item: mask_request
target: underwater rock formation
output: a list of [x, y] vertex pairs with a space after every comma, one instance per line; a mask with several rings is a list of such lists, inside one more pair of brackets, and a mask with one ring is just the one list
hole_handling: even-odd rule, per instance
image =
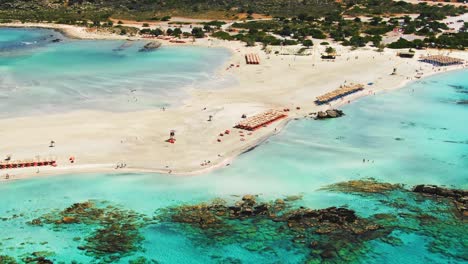
[[143, 239], [139, 232], [140, 228], [148, 224], [144, 216], [129, 210], [125, 210], [103, 203], [98, 203], [87, 201], [82, 203], [76, 203], [67, 208], [62, 211], [54, 211], [30, 222], [31, 225], [52, 225], [54, 230], [59, 230], [71, 225], [83, 225], [93, 227], [93, 233], [84, 239], [85, 243], [77, 248], [81, 250], [105, 263], [112, 263], [117, 261], [122, 257], [139, 250], [139, 246]]
[[315, 118], [317, 120], [333, 118], [337, 118], [343, 116], [344, 114], [344, 112], [340, 110], [336, 109], [330, 109], [332, 110], [320, 111], [318, 112]]
[[153, 51], [161, 47], [162, 44], [160, 42], [156, 41], [151, 41], [144, 45], [139, 51], [142, 52], [146, 52]]
[[[385, 228], [392, 228], [401, 232], [421, 235], [428, 239], [428, 250], [445, 256], [449, 261], [468, 261], [468, 256], [466, 253], [466, 237], [468, 237], [468, 227], [465, 220], [466, 216], [466, 195], [467, 191], [448, 189], [432, 185], [417, 185], [411, 191], [399, 185], [366, 180], [361, 180], [337, 183], [322, 189], [323, 190], [348, 193], [361, 196], [364, 199], [369, 199], [380, 203], [379, 207], [386, 206], [391, 213], [381, 214], [377, 214], [371, 217], [376, 222]], [[398, 242], [393, 236], [380, 238], [383, 242], [393, 244]], [[460, 218], [458, 212], [462, 213]]]
[[352, 254], [345, 256], [338, 252], [348, 252], [363, 245], [364, 241], [386, 236], [391, 232], [392, 228], [385, 228], [371, 220], [358, 217], [354, 211], [346, 208], [334, 207], [315, 210], [301, 207], [295, 208], [289, 203], [279, 199], [273, 202], [259, 202], [254, 195], [244, 195], [241, 200], [230, 205], [218, 201], [206, 204], [186, 205], [163, 209], [159, 213], [158, 218], [161, 224], [166, 224], [176, 230], [185, 230], [185, 234], [206, 243], [227, 244], [234, 243], [245, 244], [245, 248], [251, 251], [260, 251], [264, 253], [268, 252], [277, 241], [289, 241], [292, 247], [309, 253], [303, 254], [316, 259], [353, 258]]
[[16, 260], [12, 257], [4, 255], [0, 255], [0, 263], [5, 264], [17, 264]]
[[413, 188], [413, 192], [419, 193], [432, 196], [448, 198], [454, 201], [455, 206], [463, 218], [468, 217], [468, 191], [461, 190], [455, 189], [451, 189], [439, 187], [435, 185], [418, 185]]
[[402, 185], [396, 184], [385, 183], [379, 182], [371, 178], [367, 178], [369, 179], [354, 180], [332, 184], [325, 187], [321, 188], [321, 190], [333, 191], [337, 192], [350, 193], [357, 193], [355, 194], [364, 193], [383, 193], [395, 190], [402, 189]]

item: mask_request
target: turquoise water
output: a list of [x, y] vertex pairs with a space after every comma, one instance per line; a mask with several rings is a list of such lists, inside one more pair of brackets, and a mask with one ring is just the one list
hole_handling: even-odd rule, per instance
[[[58, 210], [62, 210], [77, 202], [94, 201], [98, 204], [105, 201], [112, 206], [142, 214], [152, 219], [161, 208], [206, 202], [218, 197], [234, 203], [243, 194], [257, 194], [263, 202], [294, 195], [303, 197], [293, 204], [316, 209], [342, 205], [357, 212], [358, 216], [366, 218], [379, 214], [396, 215], [398, 222], [387, 239], [375, 239], [365, 242], [348, 255], [358, 255], [358, 260], [336, 260], [329, 263], [467, 263], [468, 230], [466, 224], [453, 216], [449, 203], [421, 199], [410, 193], [398, 191], [383, 195], [357, 195], [318, 190], [333, 183], [369, 177], [385, 182], [406, 184], [409, 188], [416, 184], [435, 184], [464, 189], [468, 188], [468, 114], [468, 105], [458, 103], [468, 99], [468, 72], [464, 70], [431, 77], [409, 85], [399, 90], [365, 98], [342, 108], [347, 115], [338, 119], [322, 121], [303, 119], [290, 122], [284, 130], [253, 150], [238, 157], [230, 166], [205, 175], [183, 176], [152, 174], [100, 174], [55, 176], [0, 183], [0, 255], [8, 255], [20, 260], [37, 251], [49, 251], [54, 253], [49, 258], [55, 262], [102, 263], [79, 249], [99, 226], [95, 225], [70, 224], [58, 228], [51, 224], [40, 226], [27, 224], [34, 219]], [[226, 239], [219, 243], [213, 243], [214, 238], [190, 232], [180, 224], [150, 222], [137, 229], [143, 238], [138, 249], [109, 263], [127, 263], [140, 257], [156, 260], [160, 263], [301, 263], [310, 260], [308, 245], [293, 244], [284, 238], [273, 224], [265, 226], [258, 223], [252, 227], [247, 220], [239, 222], [246, 233], [256, 230], [248, 239], [241, 238], [244, 232], [228, 234], [233, 240]], [[426, 214], [439, 220], [426, 222], [417, 217]]]
[[[0, 116], [42, 113], [47, 112], [57, 113], [78, 109], [96, 109], [114, 111], [130, 111], [165, 106], [177, 103], [189, 88], [205, 88], [225, 84], [231, 80], [214, 77], [217, 69], [230, 56], [226, 49], [189, 47], [165, 47], [153, 52], [137, 52], [147, 42], [141, 41], [114, 41], [74, 40], [68, 39], [53, 31], [42, 29], [0, 29]], [[64, 40], [57, 43], [51, 42], [55, 39]]]

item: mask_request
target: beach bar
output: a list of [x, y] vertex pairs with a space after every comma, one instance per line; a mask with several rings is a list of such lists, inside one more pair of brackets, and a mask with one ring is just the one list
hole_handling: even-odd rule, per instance
[[458, 58], [448, 57], [450, 56], [436, 55], [430, 55], [432, 56], [427, 56], [421, 57], [420, 61], [430, 63], [437, 66], [447, 66], [451, 65], [462, 64], [463, 62], [463, 60]]
[[28, 160], [10, 161], [0, 162], [0, 169], [6, 169], [23, 168], [29, 167], [50, 166], [57, 166], [56, 161], [56, 160], [51, 159], [53, 160]]
[[344, 97], [350, 94], [352, 94], [362, 90], [364, 90], [364, 86], [361, 84], [352, 84], [354, 85], [344, 86], [331, 92], [325, 94], [321, 96], [318, 96], [316, 101], [314, 102], [318, 105], [320, 105], [325, 104], [330, 102]]
[[237, 124], [234, 128], [245, 129], [243, 130], [253, 131], [286, 117], [288, 116], [284, 113], [285, 112], [274, 110], [270, 110], [253, 116], [246, 119]]

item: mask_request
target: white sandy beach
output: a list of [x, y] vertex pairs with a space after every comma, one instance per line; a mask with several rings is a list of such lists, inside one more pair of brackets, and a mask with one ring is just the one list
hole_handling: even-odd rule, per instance
[[[37, 168], [8, 169], [0, 171], [0, 181], [8, 173], [12, 179], [43, 175], [95, 172], [158, 172], [187, 175], [205, 172], [214, 168], [228, 165], [238, 155], [275, 133], [279, 133], [281, 127], [291, 119], [303, 117], [313, 112], [338, 106], [363, 96], [398, 88], [415, 79], [416, 71], [423, 73], [422, 77], [441, 72], [463, 68], [463, 66], [437, 67], [417, 61], [420, 55], [441, 54], [436, 50], [417, 51], [413, 60], [396, 57], [396, 51], [387, 49], [381, 54], [370, 48], [354, 50], [339, 46], [335, 47], [339, 55], [334, 62], [320, 60], [320, 54], [325, 48], [316, 41], [312, 56], [283, 56], [266, 54], [257, 47], [245, 47], [243, 43], [222, 41], [214, 39], [197, 40], [196, 45], [231, 49], [233, 56], [219, 72], [220, 77], [227, 74], [232, 75], [238, 80], [238, 84], [214, 90], [192, 90], [190, 98], [183, 102], [182, 106], [164, 110], [158, 109], [126, 113], [116, 113], [82, 110], [68, 113], [43, 116], [3, 119], [0, 129], [0, 143], [2, 153], [11, 154], [13, 160], [56, 157], [58, 166]], [[241, 137], [238, 130], [232, 127], [241, 120], [241, 114], [253, 115], [265, 110], [290, 108], [289, 118], [273, 124]], [[365, 84], [365, 90], [328, 106], [317, 106], [313, 103], [316, 97], [351, 82]], [[66, 31], [69, 35], [79, 38], [109, 39], [126, 37], [85, 32], [83, 28], [64, 25], [52, 25], [58, 29]], [[261, 65], [246, 65], [244, 58], [245, 53], [258, 53], [261, 59]], [[166, 143], [171, 129], [176, 130], [176, 144]], [[468, 52], [454, 51], [449, 55], [467, 60]], [[35, 24], [22, 24], [16, 26], [39, 27], [52, 27], [51, 25]], [[227, 129], [231, 130], [231, 135], [218, 136]], [[115, 169], [117, 163], [127, 164], [125, 168]], [[72, 165], [68, 159], [73, 155], [77, 160]], [[54, 148], [48, 147], [51, 140], [57, 142]], [[397, 75], [391, 75], [395, 67]], [[214, 120], [207, 121], [210, 114]], [[229, 67], [232, 63], [240, 67]]]

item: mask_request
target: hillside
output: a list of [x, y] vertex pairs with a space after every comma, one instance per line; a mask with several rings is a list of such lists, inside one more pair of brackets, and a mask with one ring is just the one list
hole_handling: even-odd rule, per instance
[[320, 16], [328, 12], [333, 11], [341, 10], [341, 6], [332, 0], [258, 0], [254, 1], [250, 0], [95, 0], [4, 0], [0, 2], [0, 18], [7, 19], [17, 18], [20, 19], [25, 18], [29, 19], [34, 18], [50, 20], [55, 20], [59, 18], [79, 19], [83, 17], [87, 19], [108, 17], [108, 16], [146, 20], [152, 19], [157, 20], [161, 17], [166, 15], [179, 16], [189, 16], [193, 17], [202, 16], [208, 16], [213, 18], [226, 19], [231, 19], [239, 13], [252, 12], [277, 16], [291, 16], [303, 13]]

